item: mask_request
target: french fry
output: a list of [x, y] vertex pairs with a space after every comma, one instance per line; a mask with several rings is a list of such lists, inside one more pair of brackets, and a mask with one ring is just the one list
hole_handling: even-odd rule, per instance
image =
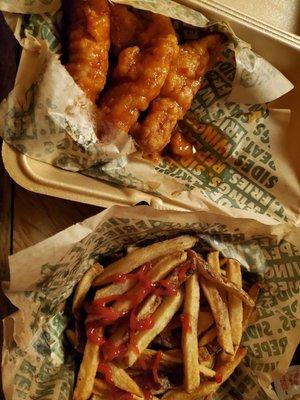
[[162, 400], [197, 400], [201, 397], [208, 396], [211, 394], [215, 393], [223, 382], [226, 381], [240, 363], [245, 356], [247, 351], [243, 348], [239, 348], [236, 353], [235, 358], [231, 361], [225, 363], [219, 362], [216, 366], [215, 371], [217, 376], [221, 377], [220, 382], [211, 381], [207, 381], [200, 384], [198, 388], [192, 393], [188, 393], [182, 388], [171, 390], [166, 393], [162, 398]]
[[[231, 326], [232, 340], [234, 346], [239, 346], [241, 341], [242, 336], [243, 324], [243, 306], [242, 301], [233, 294], [228, 292], [228, 304], [229, 318]], [[233, 259], [228, 260], [227, 274], [227, 278], [241, 288], [242, 286], [242, 278], [241, 267], [239, 262]]]
[[125, 321], [120, 322], [116, 329], [112, 334], [110, 338], [113, 343], [117, 346], [118, 346], [125, 342], [129, 339], [129, 324], [128, 320], [123, 320]]
[[211, 378], [215, 377], [216, 374], [214, 370], [202, 364], [199, 364], [199, 372], [205, 376]]
[[219, 259], [219, 251], [211, 251], [207, 256], [207, 261], [209, 265], [212, 269], [214, 271], [219, 274], [221, 274], [221, 271]]
[[200, 280], [201, 287], [207, 300], [209, 304], [216, 324], [217, 332], [218, 342], [225, 352], [229, 354], [233, 354], [234, 352], [231, 334], [231, 328], [229, 320], [228, 308], [222, 299], [217, 288], [210, 282], [204, 279]]
[[114, 295], [122, 295], [133, 287], [134, 287], [136, 283], [134, 280], [128, 279], [123, 282], [117, 283], [113, 283], [107, 286], [105, 286], [97, 290], [95, 294], [95, 300]]
[[85, 273], [81, 280], [76, 287], [73, 299], [72, 307], [72, 311], [77, 319], [79, 317], [79, 313], [82, 306], [82, 304], [91, 286], [93, 281], [96, 277], [102, 273], [103, 269], [103, 268], [100, 264], [96, 263]]
[[115, 274], [124, 274], [132, 271], [141, 265], [152, 260], [165, 255], [179, 251], [185, 250], [193, 247], [197, 239], [189, 235], [183, 235], [175, 238], [162, 241], [136, 250], [106, 267], [101, 276], [94, 280], [93, 286], [103, 285], [109, 283]]
[[254, 308], [254, 303], [250, 296], [241, 288], [237, 287], [235, 284], [231, 282], [226, 278], [212, 270], [208, 263], [200, 256], [192, 250], [189, 250], [189, 253], [194, 260], [196, 261], [199, 273], [208, 281], [212, 283], [218, 287], [223, 289], [234, 294], [239, 298], [246, 304]]
[[[207, 256], [207, 261], [212, 270], [216, 273], [222, 275], [222, 272], [220, 267], [219, 256], [219, 251], [212, 251], [214, 252], [210, 252]], [[226, 296], [226, 292], [223, 290], [219, 288], [219, 292], [222, 299], [225, 304], [226, 304], [227, 301]], [[224, 270], [225, 274], [224, 274], [226, 277], [226, 273]]]
[[[250, 307], [246, 305], [244, 306], [243, 315], [243, 332], [246, 330], [249, 324], [252, 315], [255, 310], [255, 308]], [[248, 294], [256, 304], [256, 300], [257, 301], [260, 289], [260, 287], [259, 283], [255, 283], [249, 290]]]
[[198, 346], [205, 346], [213, 341], [217, 336], [218, 331], [216, 327], [217, 326], [213, 326], [213, 327], [209, 329], [209, 330], [205, 332], [203, 336], [201, 337], [200, 338], [198, 342]]
[[201, 311], [201, 309], [199, 313], [198, 326], [198, 335], [200, 335], [204, 332], [206, 331], [213, 325], [214, 321], [213, 317], [210, 311]]
[[[154, 282], [164, 278], [171, 270], [181, 263], [185, 261], [187, 257], [186, 253], [182, 251], [178, 251], [168, 255], [164, 256], [157, 261], [152, 269], [148, 272], [148, 278]], [[97, 290], [95, 295], [95, 299], [99, 299], [113, 295], [119, 295], [123, 294], [134, 287], [136, 284], [135, 280], [128, 279], [124, 281], [126, 282], [113, 283]]]
[[[104, 400], [111, 399], [115, 398], [112, 396], [117, 396], [121, 395], [116, 393], [115, 387], [98, 378], [96, 378], [94, 382], [93, 392], [93, 396], [92, 399], [97, 400]], [[142, 400], [143, 398], [144, 397], [133, 395], [135, 394], [131, 393], [131, 400]]]
[[228, 259], [226, 258], [224, 258], [219, 261], [220, 268], [224, 266], [227, 262]]
[[114, 385], [115, 386], [120, 389], [137, 396], [143, 397], [143, 395], [142, 391], [133, 379], [129, 376], [125, 370], [117, 366], [113, 363], [108, 363], [109, 366], [111, 371], [111, 375], [112, 381]]
[[131, 367], [138, 357], [137, 352], [141, 354], [148, 346], [153, 339], [165, 328], [170, 321], [181, 305], [183, 300], [183, 293], [180, 288], [175, 296], [166, 297], [158, 308], [154, 313], [152, 317], [154, 322], [153, 327], [145, 331], [141, 331], [136, 334], [134, 338], [135, 349], [130, 347], [127, 353], [126, 357], [127, 365]]
[[[153, 380], [160, 383], [160, 388], [151, 390], [152, 395], [158, 395], [164, 400], [197, 400], [215, 393], [219, 387], [230, 375], [246, 354], [246, 350], [239, 346], [242, 334], [255, 314], [253, 306], [257, 299], [260, 285], [252, 285], [248, 295], [242, 288], [242, 276], [240, 263], [231, 259], [220, 259], [218, 250], [208, 254], [206, 263], [201, 256], [190, 249], [197, 240], [193, 236], [184, 235], [178, 238], [168, 240], [128, 252], [126, 256], [107, 267], [109, 272], [103, 271], [101, 266], [94, 265], [84, 276], [76, 289], [72, 307], [75, 317], [75, 329], [68, 329], [66, 334], [74, 348], [83, 355], [72, 400], [105, 400], [109, 398], [120, 398], [128, 396], [133, 400], [145, 400], [145, 394], [142, 390], [146, 375], [153, 374]], [[94, 300], [117, 295], [123, 298], [112, 298], [110, 308], [119, 313], [122, 318], [113, 321], [102, 319], [96, 315], [87, 316], [100, 321], [89, 326], [90, 333], [105, 336], [110, 340], [103, 348], [104, 356], [97, 345], [89, 340], [84, 344], [82, 339], [86, 337], [83, 333], [84, 322], [80, 313], [82, 306], [91, 287], [97, 288]], [[149, 261], [153, 265], [147, 270], [145, 279], [134, 279], [134, 274], [114, 282], [114, 274], [126, 274]], [[177, 370], [184, 372], [182, 387], [176, 388], [169, 375], [173, 373], [177, 375]], [[200, 286], [205, 298], [201, 303], [205, 307], [200, 310]], [[148, 349], [149, 345], [162, 346], [158, 350]], [[104, 374], [105, 380], [100, 379], [95, 375]], [[134, 306], [133, 315], [126, 315]], [[138, 325], [134, 321], [148, 319], [144, 321]], [[226, 261], [227, 269], [221, 269]], [[154, 284], [163, 279], [160, 286]], [[178, 311], [183, 303], [182, 311]], [[160, 400], [154, 396], [152, 400]]]
[[212, 368], [214, 364], [214, 358], [209, 352], [205, 346], [198, 346], [198, 355], [199, 363], [209, 368]]
[[88, 400], [92, 394], [94, 383], [95, 378], [100, 360], [99, 346], [87, 340], [85, 347], [82, 361], [80, 367], [77, 379], [76, 385], [73, 396], [73, 400]]
[[187, 279], [185, 285], [184, 308], [183, 307], [184, 315], [187, 319], [187, 327], [183, 326], [182, 333], [182, 346], [184, 369], [184, 381], [185, 389], [190, 393], [198, 387], [200, 383], [199, 365], [198, 356], [198, 334], [197, 330], [199, 314], [200, 300], [200, 289], [197, 275], [195, 274]]
[[[187, 256], [185, 252], [174, 252], [176, 253], [166, 255], [159, 260], [149, 272], [147, 275], [148, 278], [153, 284], [167, 276], [166, 275], [170, 272], [176, 267], [182, 263], [186, 260]], [[151, 315], [160, 304], [159, 300], [153, 295], [150, 300], [146, 301], [146, 303], [139, 313], [137, 319], [145, 318], [146, 316]], [[112, 307], [115, 311], [121, 314], [129, 311], [132, 307], [132, 300], [117, 300]], [[137, 287], [133, 287], [131, 291], [127, 294], [134, 293]]]
[[[116, 395], [116, 391], [112, 388], [113, 389], [108, 390], [95, 394], [94, 393], [90, 400], [103, 400], [114, 399]], [[144, 400], [144, 397], [140, 397], [132, 394], [131, 393], [130, 400]], [[154, 396], [151, 398], [154, 400], [158, 400], [158, 398]], [[121, 394], [119, 393], [117, 393], [118, 399]]]
[[[137, 319], [139, 320], [143, 318], [145, 318], [153, 314], [153, 313], [158, 307], [161, 304], [162, 300], [162, 296], [157, 295], [153, 293], [144, 301], [144, 303], [139, 311], [137, 315]], [[179, 286], [192, 274], [187, 271], [186, 276], [182, 281], [179, 281], [178, 274], [178, 268], [176, 268], [168, 277], [167, 279], [170, 283], [171, 284], [175, 286]], [[176, 267], [178, 266], [186, 260], [186, 253], [183, 254], [185, 255], [181, 257], [180, 262], [177, 263]], [[180, 322], [178, 326], [181, 326]]]
[[[171, 364], [171, 366], [175, 364], [182, 364], [183, 360], [182, 355], [182, 351], [178, 349], [178, 350], [165, 351], [161, 351], [161, 359], [159, 365], [160, 368], [169, 367]], [[154, 360], [157, 354], [156, 350], [149, 349], [145, 349], [141, 355], [145, 364], [151, 368]], [[137, 360], [133, 365], [133, 367], [138, 366], [136, 367], [140, 368], [139, 364], [139, 360]]]

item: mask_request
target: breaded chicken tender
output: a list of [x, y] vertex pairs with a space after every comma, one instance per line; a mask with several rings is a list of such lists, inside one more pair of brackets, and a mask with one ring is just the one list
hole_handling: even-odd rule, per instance
[[139, 39], [140, 47], [137, 46], [125, 49], [120, 53], [117, 66], [113, 74], [115, 81], [112, 87], [105, 93], [100, 104], [98, 114], [98, 137], [102, 138], [107, 137], [108, 138], [119, 133], [128, 133], [130, 129], [136, 122], [141, 112], [146, 110], [152, 100], [158, 96], [169, 72], [171, 63], [178, 52], [178, 45], [176, 35], [169, 18], [156, 14], [150, 13], [149, 17], [148, 26]]
[[107, 0], [73, 0], [70, 10], [69, 52], [69, 63], [65, 66], [75, 81], [85, 93], [89, 99], [95, 102], [99, 94], [105, 85], [108, 68], [108, 55], [110, 44], [110, 10]]
[[194, 96], [200, 88], [204, 75], [211, 66], [220, 52], [222, 40], [221, 34], [211, 34], [197, 41], [190, 41], [180, 46], [179, 52], [171, 67], [170, 71], [162, 88], [159, 96], [153, 102], [143, 122], [135, 124], [132, 130], [132, 134], [138, 144], [145, 155], [155, 160], [165, 147], [170, 141], [172, 133], [176, 125], [178, 120], [182, 119], [190, 107]]
[[138, 35], [142, 32], [145, 27], [144, 20], [138, 14], [133, 11], [130, 11], [126, 5], [114, 4], [110, 5], [111, 13], [111, 43], [114, 54], [119, 54], [121, 50], [132, 46], [137, 44]]

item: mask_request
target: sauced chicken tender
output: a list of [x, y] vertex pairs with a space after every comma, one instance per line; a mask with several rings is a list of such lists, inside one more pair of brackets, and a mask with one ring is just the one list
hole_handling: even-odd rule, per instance
[[122, 50], [133, 45], [137, 44], [137, 38], [139, 34], [143, 31], [144, 27], [144, 20], [138, 15], [134, 12], [129, 10], [128, 9], [127, 5], [113, 4], [111, 6], [111, 42], [114, 53], [118, 54]]
[[105, 138], [111, 138], [113, 134], [124, 133], [128, 133], [130, 129], [137, 120], [141, 111], [145, 111], [148, 107], [150, 102], [158, 96], [169, 72], [171, 63], [178, 52], [178, 47], [176, 35], [169, 18], [159, 15], [151, 13], [149, 17], [148, 26], [139, 39], [140, 47], [127, 48], [120, 53], [117, 67], [114, 72], [115, 83], [106, 93], [103, 97], [98, 112], [98, 137]]
[[133, 136], [144, 153], [146, 155], [156, 158], [170, 141], [172, 132], [176, 125], [178, 120], [182, 119], [190, 107], [194, 96], [200, 88], [204, 75], [211, 66], [219, 52], [222, 40], [220, 34], [212, 34], [199, 40], [187, 42], [180, 47], [179, 52], [171, 67], [170, 71], [162, 88], [159, 97], [152, 102], [150, 109], [144, 121], [135, 125], [132, 131]]
[[89, 99], [95, 102], [99, 94], [105, 85], [108, 67], [108, 53], [110, 45], [110, 12], [107, 0], [74, 0], [70, 8], [69, 56], [69, 63], [65, 66], [75, 81], [85, 93]]

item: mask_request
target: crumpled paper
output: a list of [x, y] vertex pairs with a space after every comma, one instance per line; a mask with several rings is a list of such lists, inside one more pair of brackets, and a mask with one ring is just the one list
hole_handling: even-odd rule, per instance
[[[155, 194], [163, 198], [175, 200], [179, 206], [197, 209], [204, 204], [209, 208], [213, 205], [231, 216], [238, 210], [244, 210], [283, 221], [299, 222], [299, 204], [294, 200], [300, 195], [300, 186], [295, 173], [282, 153], [280, 147], [289, 123], [290, 111], [270, 109], [265, 104], [287, 93], [293, 86], [278, 70], [251, 50], [250, 45], [239, 39], [228, 25], [222, 21], [211, 23], [201, 13], [169, 0], [119, 0], [114, 3], [130, 4], [135, 7], [163, 14], [171, 17], [179, 35], [186, 40], [197, 39], [203, 30], [224, 32], [230, 39], [222, 61], [209, 72], [190, 109], [180, 126], [188, 134], [196, 150], [194, 157], [188, 160], [176, 160], [165, 156], [157, 166], [144, 160], [135, 151], [132, 141], [127, 137], [120, 137], [118, 143], [112, 143], [109, 147], [96, 139], [93, 107], [73, 81], [58, 59], [62, 51], [60, 42], [62, 11], [54, 0], [28, 2], [18, 1], [18, 8], [7, 9], [7, 1], [0, 0], [0, 9], [7, 10], [5, 17], [24, 50], [20, 65], [15, 88], [9, 96], [0, 106], [0, 131], [5, 140], [29, 156], [68, 170], [77, 171], [93, 177]], [[26, 19], [21, 13], [31, 13]]]
[[249, 349], [244, 361], [213, 398], [215, 400], [227, 399], [252, 400], [278, 399], [270, 384], [281, 376], [288, 368], [299, 339], [300, 301], [299, 289], [300, 275], [300, 229], [263, 217], [261, 222], [246, 218], [247, 212], [238, 219], [205, 211], [190, 212], [159, 211], [147, 206], [129, 207], [116, 206], [71, 227], [36, 245], [9, 257], [10, 281], [4, 285], [5, 293], [19, 311], [4, 319], [4, 341], [2, 367], [3, 383], [6, 400], [20, 400], [29, 398], [59, 400], [71, 398], [74, 379], [74, 354], [66, 352], [64, 348], [64, 331], [69, 321], [64, 313], [65, 302], [87, 269], [97, 260], [130, 245], [137, 244], [149, 239], [157, 240], [184, 233], [196, 234], [203, 242], [222, 252], [224, 256], [238, 259], [245, 268], [256, 273], [264, 286], [258, 301], [259, 319], [248, 328], [243, 337], [243, 345]]

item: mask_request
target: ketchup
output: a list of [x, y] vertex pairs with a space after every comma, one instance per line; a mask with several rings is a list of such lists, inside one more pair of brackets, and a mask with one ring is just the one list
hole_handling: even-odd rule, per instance
[[102, 330], [100, 326], [98, 321], [94, 321], [86, 324], [86, 333], [87, 337], [90, 342], [99, 346], [101, 346], [105, 341], [104, 336], [103, 338]]
[[111, 366], [107, 363], [100, 363], [97, 370], [104, 375], [105, 379], [106, 382], [112, 384], [113, 384], [112, 375], [112, 371]]
[[141, 354], [137, 360], [137, 364], [141, 369], [145, 371], [147, 370], [147, 366], [146, 357], [142, 355]]
[[131, 332], [130, 339], [130, 347], [134, 353], [138, 356], [140, 355], [140, 353], [139, 349], [137, 345], [136, 336], [135, 338], [134, 332]]
[[190, 262], [186, 262], [180, 266], [178, 273], [178, 278], [180, 282], [182, 282], [186, 279], [187, 275], [187, 273], [191, 268], [191, 270], [195, 270], [196, 269], [196, 265], [194, 263]]
[[220, 373], [216, 373], [215, 378], [215, 382], [219, 384], [222, 383], [223, 379], [222, 375]]
[[158, 351], [155, 356], [155, 357], [152, 368], [153, 376], [154, 380], [156, 383], [160, 383], [160, 380], [158, 374], [158, 368], [160, 361], [161, 363], [162, 356], [162, 352], [160, 351]]
[[108, 280], [115, 283], [123, 283], [127, 280], [129, 279], [134, 280], [139, 280], [140, 276], [145, 274], [149, 272], [153, 267], [153, 264], [150, 262], [146, 262], [140, 266], [136, 272], [129, 273], [125, 274], [114, 274], [109, 277]]
[[104, 357], [104, 361], [107, 362], [113, 361], [116, 358], [121, 357], [126, 353], [127, 349], [127, 345], [123, 344], [118, 345], [117, 347], [113, 341], [109, 339], [105, 342], [101, 348]]
[[148, 295], [155, 290], [155, 284], [151, 282], [148, 278], [144, 277], [143, 281], [141, 281], [133, 291], [120, 296], [119, 299], [121, 301], [129, 300], [131, 302], [131, 306], [134, 307], [136, 306], [144, 300], [147, 295]]
[[152, 317], [148, 317], [137, 320], [135, 312], [135, 309], [133, 309], [130, 316], [130, 330], [134, 332], [137, 331], [142, 331], [147, 330], [153, 327], [154, 325], [154, 321]]
[[153, 398], [153, 396], [150, 391], [143, 391], [144, 399], [147, 400], [152, 400]]
[[115, 274], [110, 277], [110, 280], [115, 283], [124, 283], [128, 278], [129, 280], [129, 274]]
[[85, 304], [85, 309], [88, 314], [91, 314], [99, 316], [103, 321], [101, 322], [105, 325], [109, 324], [115, 321], [123, 315], [116, 311], [111, 307], [107, 306], [107, 303], [114, 301], [119, 298], [119, 295], [111, 295], [113, 296], [109, 296], [95, 300], [90, 304]]
[[[118, 399], [121, 400], [134, 400], [134, 398], [132, 394], [128, 393], [126, 393], [118, 395]], [[115, 400], [115, 396], [114, 399], [112, 400]]]
[[172, 296], [176, 295], [177, 291], [177, 286], [168, 280], [160, 280], [157, 285], [159, 287], [155, 290], [155, 294], [156, 294], [159, 296]]
[[186, 313], [183, 313], [180, 318], [181, 318], [183, 334], [187, 335], [186, 334], [191, 331], [190, 320], [190, 315]]

